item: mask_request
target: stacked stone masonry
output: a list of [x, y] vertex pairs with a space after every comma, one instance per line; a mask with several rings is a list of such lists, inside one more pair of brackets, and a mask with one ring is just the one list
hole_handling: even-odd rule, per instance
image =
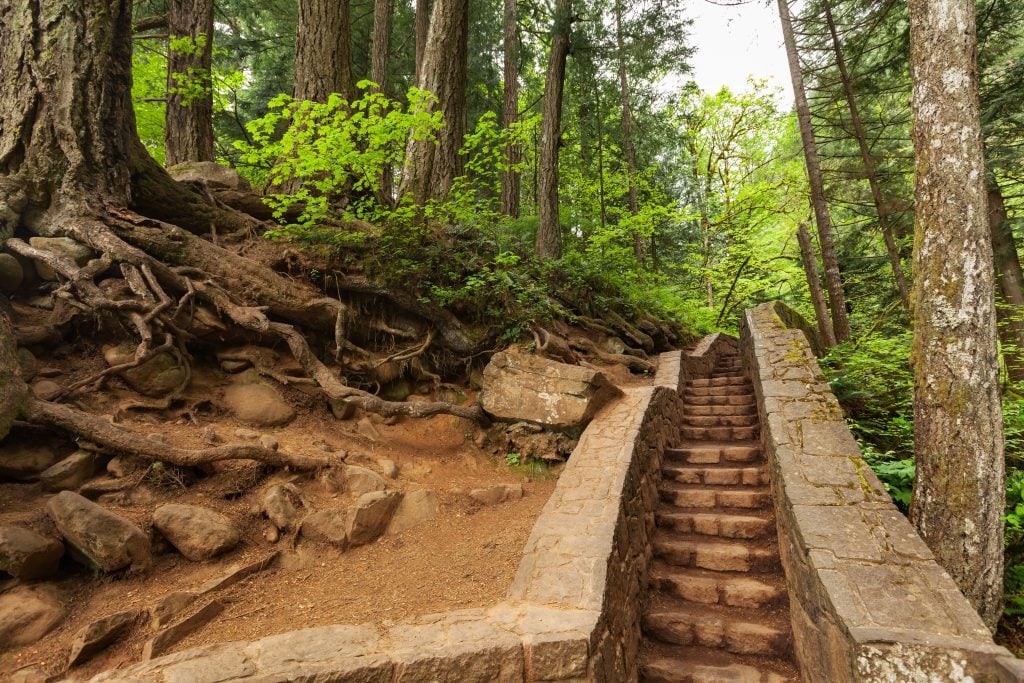
[[746, 369], [754, 384], [777, 519], [781, 555], [789, 589], [796, 655], [806, 683], [885, 682], [939, 682], [1024, 681], [1024, 664], [994, 644], [986, 627], [906, 519], [893, 504], [886, 491], [864, 460], [813, 354], [811, 343], [798, 314], [776, 302], [748, 310], [742, 323], [741, 346]]
[[294, 631], [253, 641], [215, 644], [172, 654], [94, 677], [95, 682], [209, 683], [248, 680], [268, 682], [305, 681], [414, 683], [423, 681], [492, 682], [592, 681], [614, 683], [637, 680], [642, 595], [647, 585], [661, 454], [679, 440], [680, 400], [676, 390], [684, 363], [676, 352], [661, 355], [662, 366], [668, 373], [653, 387], [626, 390], [624, 395], [604, 408], [587, 427], [534, 527], [506, 601], [489, 608], [462, 610], [418, 617], [382, 631], [370, 624], [329, 626]]

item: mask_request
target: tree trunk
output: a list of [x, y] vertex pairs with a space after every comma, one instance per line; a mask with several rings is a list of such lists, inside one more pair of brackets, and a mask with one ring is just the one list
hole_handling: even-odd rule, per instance
[[[631, 102], [624, 41], [622, 33], [622, 11], [621, 0], [617, 0], [615, 4], [615, 27], [622, 115], [624, 152], [626, 157], [628, 178], [628, 193], [629, 209], [632, 216], [636, 216], [639, 212], [638, 191], [636, 184], [636, 171], [637, 167], [635, 149], [633, 138], [633, 121], [631, 107]], [[644, 257], [644, 239], [640, 233], [636, 232], [633, 236], [634, 255], [638, 264], [642, 264]]]
[[437, 98], [436, 109], [442, 112], [445, 124], [439, 133], [436, 142], [425, 140], [409, 140], [400, 194], [411, 192], [416, 205], [422, 206], [431, 199], [442, 199], [447, 195], [455, 178], [462, 173], [462, 160], [458, 153], [462, 146], [465, 132], [468, 44], [468, 0], [436, 0], [433, 6], [418, 87], [431, 93]]
[[171, 0], [168, 4], [168, 31], [171, 41], [184, 38], [191, 39], [186, 49], [174, 49], [173, 44], [168, 48], [167, 75], [168, 92], [165, 119], [165, 153], [167, 166], [190, 161], [212, 161], [214, 157], [212, 118], [213, 103], [211, 74], [212, 66], [212, 47], [214, 35], [213, 0]]
[[914, 262], [914, 413], [916, 476], [909, 516], [922, 537], [989, 626], [994, 629], [1001, 611], [1003, 569], [1004, 457], [1003, 432], [998, 376], [991, 235], [989, 226], [977, 75], [975, 0], [910, 0], [913, 137], [916, 161], [916, 216]]
[[[519, 95], [519, 44], [517, 10], [517, 0], [504, 0], [503, 34], [504, 54], [504, 80], [503, 125], [507, 131], [518, 119]], [[508, 167], [502, 174], [501, 201], [501, 214], [508, 216], [518, 218], [520, 214], [520, 198], [521, 180], [519, 172], [513, 167], [520, 162], [521, 152], [517, 144], [508, 144], [505, 149], [505, 162]]]
[[349, 0], [299, 0], [296, 31], [294, 75], [294, 98], [325, 103], [331, 93], [339, 93], [347, 100], [351, 100], [355, 95], [351, 63], [351, 40]]
[[834, 330], [837, 341], [842, 342], [851, 338], [839, 266], [834, 244], [831, 219], [825, 195], [823, 178], [805, 89], [788, 0], [777, 0], [783, 31], [796, 105], [817, 228]]
[[423, 60], [426, 49], [430, 24], [431, 6], [431, 0], [416, 0], [415, 5], [414, 27], [415, 33], [415, 66], [414, 83], [419, 84], [421, 76]]
[[835, 336], [829, 316], [824, 293], [819, 276], [816, 257], [810, 235], [805, 224], [800, 222], [798, 229], [798, 240], [801, 253], [801, 260], [805, 271], [808, 287], [814, 308], [817, 324], [821, 337], [827, 348], [833, 348], [836, 343]]
[[880, 228], [882, 232], [897, 288], [905, 311], [909, 314], [911, 310], [909, 286], [902, 267], [901, 257], [889, 219], [889, 213], [878, 177], [856, 101], [856, 97], [835, 24], [830, 1], [822, 0], [826, 21], [830, 32], [838, 69], [847, 101], [852, 123], [875, 206]]
[[997, 183], [990, 181], [988, 189], [989, 220], [996, 276], [999, 286], [998, 297], [999, 330], [1002, 341], [1003, 355], [1009, 379], [1014, 382], [1024, 381], [1024, 277], [1001, 190]]
[[[372, 42], [371, 71], [370, 80], [377, 84], [378, 88], [381, 93], [387, 94], [389, 60], [392, 26], [393, 0], [375, 0]], [[392, 206], [394, 201], [393, 192], [393, 168], [389, 165], [385, 165], [381, 173], [379, 194], [383, 205]]]
[[558, 186], [559, 178], [559, 154], [561, 130], [561, 115], [566, 63], [569, 50], [572, 18], [571, 0], [556, 0], [550, 53], [543, 98], [538, 180], [539, 221], [536, 239], [536, 253], [542, 258], [559, 258], [562, 252]]

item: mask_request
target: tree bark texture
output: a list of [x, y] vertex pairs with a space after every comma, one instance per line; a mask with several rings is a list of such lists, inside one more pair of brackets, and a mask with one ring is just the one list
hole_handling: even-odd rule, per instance
[[880, 227], [901, 301], [908, 315], [911, 311], [909, 286], [902, 267], [902, 261], [889, 218], [889, 213], [868, 142], [866, 133], [856, 101], [856, 96], [834, 20], [830, 0], [822, 0], [826, 21], [830, 32], [838, 69], [848, 104], [852, 124], [859, 148]]
[[[519, 46], [517, 0], [504, 0], [503, 31], [504, 68], [503, 109], [503, 126], [507, 130], [518, 121], [519, 95]], [[520, 162], [521, 152], [517, 144], [508, 144], [505, 149], [505, 162], [508, 167], [502, 174], [501, 199], [501, 214], [508, 216], [518, 218], [520, 214], [520, 202], [521, 180], [519, 171], [512, 168]]]
[[543, 98], [537, 193], [539, 210], [539, 221], [536, 239], [536, 253], [543, 258], [559, 258], [562, 252], [558, 186], [559, 178], [559, 158], [562, 104], [567, 60], [569, 50], [572, 13], [571, 0], [556, 0], [550, 53]]
[[[380, 92], [387, 94], [389, 62], [392, 29], [393, 7], [393, 0], [375, 0], [372, 41], [371, 69], [370, 80], [377, 84]], [[393, 168], [386, 164], [381, 173], [380, 181], [380, 194], [385, 206], [390, 206], [393, 202]]]
[[[637, 169], [635, 147], [633, 137], [633, 122], [625, 46], [622, 29], [622, 7], [621, 0], [617, 0], [615, 4], [615, 24], [618, 67], [623, 128], [623, 144], [627, 164], [629, 209], [632, 216], [636, 216], [639, 212], [638, 189], [636, 183], [636, 173]], [[645, 244], [642, 234], [635, 233], [633, 239], [634, 255], [638, 263], [643, 263]]]
[[994, 628], [1001, 612], [1003, 568], [1004, 452], [996, 341], [995, 285], [979, 105], [974, 0], [910, 0], [913, 133], [916, 163], [916, 214], [914, 264], [914, 413], [916, 476], [909, 517], [940, 563], [947, 570], [989, 626]]
[[415, 35], [415, 67], [414, 82], [418, 84], [420, 81], [423, 59], [426, 49], [430, 24], [431, 8], [431, 0], [416, 0], [415, 5], [414, 25]]
[[463, 172], [459, 153], [465, 134], [468, 45], [468, 0], [434, 0], [428, 36], [418, 87], [431, 93], [437, 98], [436, 108], [442, 112], [445, 126], [439, 131], [436, 142], [427, 140], [411, 140], [408, 146], [401, 193], [411, 192], [416, 204], [421, 206], [431, 199], [441, 199], [447, 195], [455, 178]]
[[347, 101], [356, 96], [351, 64], [350, 0], [299, 0], [296, 33], [293, 95], [296, 99], [325, 102], [331, 93], [340, 93]]
[[993, 249], [994, 265], [998, 286], [998, 301], [997, 314], [1004, 361], [1009, 379], [1014, 382], [1024, 381], [1024, 277], [1001, 189], [996, 183], [990, 182], [988, 190], [989, 212], [989, 223]]
[[212, 121], [213, 99], [211, 75], [214, 31], [213, 12], [213, 0], [169, 0], [168, 5], [168, 32], [171, 40], [187, 38], [191, 41], [185, 50], [175, 50], [172, 43], [168, 50], [167, 75], [168, 94], [165, 117], [165, 152], [167, 166], [190, 161], [214, 161], [214, 141]]
[[811, 193], [811, 199], [816, 221], [835, 336], [839, 342], [850, 339], [850, 330], [838, 259], [836, 255], [830, 214], [825, 195], [823, 177], [797, 48], [788, 0], [777, 0], [788, 59]]
[[827, 349], [836, 345], [835, 336], [828, 310], [818, 271], [817, 262], [811, 237], [804, 223], [800, 223], [798, 229], [798, 240], [801, 253], [801, 260], [805, 271], [808, 287], [812, 301], [819, 331]]

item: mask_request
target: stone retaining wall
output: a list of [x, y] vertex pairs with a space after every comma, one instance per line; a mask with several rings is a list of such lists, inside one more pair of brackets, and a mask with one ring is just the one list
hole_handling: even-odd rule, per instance
[[685, 366], [678, 351], [660, 357], [664, 385], [626, 390], [624, 396], [603, 409], [584, 432], [533, 529], [506, 601], [489, 608], [461, 610], [414, 618], [383, 631], [370, 624], [329, 626], [290, 632], [253, 641], [217, 644], [185, 651], [97, 676], [93, 681], [158, 681], [164, 683], [206, 683], [257, 679], [264, 683], [304, 680], [308, 681], [413, 683], [423, 681], [492, 682], [591, 681], [617, 683], [636, 680], [642, 600], [646, 585], [662, 451], [678, 441], [682, 404], [676, 391]]
[[1005, 649], [995, 645], [982, 621], [893, 502], [863, 458], [813, 354], [811, 344], [795, 312], [776, 302], [748, 310], [742, 323], [741, 343], [744, 365], [754, 382], [778, 523], [780, 548], [790, 594], [795, 646], [804, 681], [808, 683], [974, 681], [1024, 681], [1024, 666]]

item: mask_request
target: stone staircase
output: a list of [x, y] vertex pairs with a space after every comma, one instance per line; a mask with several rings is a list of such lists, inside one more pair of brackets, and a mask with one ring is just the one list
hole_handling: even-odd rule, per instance
[[738, 355], [722, 356], [708, 377], [689, 379], [684, 391], [685, 408], [681, 447], [665, 451], [648, 600], [643, 620], [641, 680], [651, 683], [784, 683], [800, 681], [793, 659], [787, 595], [779, 555], [768, 475], [760, 446], [757, 409], [751, 383], [744, 377]]

